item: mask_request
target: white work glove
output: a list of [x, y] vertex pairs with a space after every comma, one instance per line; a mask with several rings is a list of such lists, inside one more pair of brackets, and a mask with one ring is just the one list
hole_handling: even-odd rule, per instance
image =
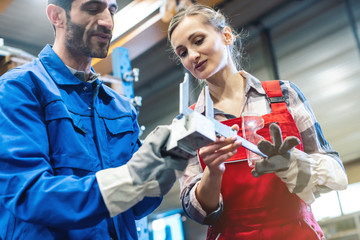
[[[189, 159], [183, 159], [179, 157], [171, 156], [164, 151], [166, 142], [170, 135], [171, 131], [170, 126], [158, 126], [154, 131], [149, 134], [140, 148], [133, 156], [127, 164], [131, 176], [135, 185], [140, 185], [155, 179], [158, 181], [160, 193], [155, 192], [154, 196], [163, 196], [169, 191], [176, 179], [175, 170], [183, 171], [186, 167]], [[150, 197], [153, 193], [149, 193]]]
[[287, 137], [283, 143], [280, 127], [276, 124], [270, 124], [270, 133], [273, 143], [266, 140], [261, 140], [258, 144], [259, 150], [268, 156], [262, 161], [256, 162], [255, 167], [252, 171], [253, 176], [258, 177], [264, 174], [273, 172], [284, 182], [291, 193], [295, 193], [307, 203], [313, 202], [315, 198], [312, 190], [315, 186], [316, 180], [315, 172], [316, 161], [304, 152], [294, 148], [296, 145], [300, 144], [300, 140], [296, 137], [292, 136]]
[[168, 155], [162, 150], [164, 147], [171, 132], [170, 126], [159, 126], [148, 135], [143, 144], [139, 149], [126, 164], [117, 168], [113, 168], [102, 170], [96, 173], [96, 176], [103, 199], [112, 217], [127, 210], [145, 197], [156, 197], [165, 195], [170, 190], [177, 178], [175, 172], [177, 170], [182, 171], [187, 167], [188, 160]]

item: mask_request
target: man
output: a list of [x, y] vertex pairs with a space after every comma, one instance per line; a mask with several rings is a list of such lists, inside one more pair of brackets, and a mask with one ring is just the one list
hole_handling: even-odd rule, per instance
[[162, 126], [150, 133], [141, 147], [138, 138], [139, 129], [136, 119], [136, 112], [126, 99], [118, 95], [99, 81], [91, 66], [91, 59], [95, 57], [104, 58], [107, 54], [114, 24], [113, 17], [117, 9], [116, 0], [48, 0], [47, 15], [55, 30], [55, 41], [53, 46], [48, 45], [39, 53], [39, 58], [30, 63], [9, 71], [0, 78], [0, 184], [0, 239], [137, 239], [135, 221], [152, 212], [161, 203], [161, 197], [168, 192], [176, 179], [174, 169], [183, 170], [188, 161], [164, 155], [161, 150], [171, 132], [170, 126]]

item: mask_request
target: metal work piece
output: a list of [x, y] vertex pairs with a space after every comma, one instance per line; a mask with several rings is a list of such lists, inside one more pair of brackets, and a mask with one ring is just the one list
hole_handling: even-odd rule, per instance
[[181, 118], [173, 123], [173, 130], [170, 136], [166, 147], [166, 151], [174, 155], [187, 158], [195, 156], [198, 149], [209, 144], [210, 143], [216, 141], [216, 136], [223, 136], [227, 138], [233, 136], [237, 136], [238, 140], [242, 140], [242, 146], [263, 157], [268, 157], [260, 151], [256, 145], [237, 135], [237, 132], [230, 127], [214, 119], [213, 103], [210, 97], [207, 85], [205, 90], [206, 98], [206, 109], [205, 116], [189, 108], [189, 78], [188, 73], [185, 73], [184, 80], [180, 85], [180, 95], [179, 110]]

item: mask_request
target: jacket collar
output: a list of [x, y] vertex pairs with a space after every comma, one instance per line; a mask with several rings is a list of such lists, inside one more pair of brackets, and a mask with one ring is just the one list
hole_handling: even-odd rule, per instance
[[40, 53], [38, 57], [49, 74], [56, 83], [60, 85], [76, 85], [81, 83], [81, 81], [76, 78], [67, 67], [53, 50], [51, 45], [46, 45], [42, 51]]
[[[77, 85], [83, 83], [83, 82], [78, 79], [69, 69], [63, 62], [59, 57], [53, 50], [51, 45], [47, 44], [43, 49], [38, 56], [43, 65], [56, 84], [61, 85]], [[104, 90], [104, 88], [103, 84], [100, 84], [100, 91], [101, 93], [105, 93], [108, 97], [113, 98], [113, 97], [108, 91]], [[95, 72], [93, 68], [91, 68], [91, 72]]]

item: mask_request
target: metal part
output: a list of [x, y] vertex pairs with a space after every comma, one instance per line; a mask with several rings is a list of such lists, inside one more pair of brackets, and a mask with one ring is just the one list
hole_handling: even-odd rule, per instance
[[189, 77], [188, 73], [185, 73], [184, 77], [184, 81], [179, 85], [179, 113], [182, 115], [187, 115], [191, 114], [192, 110], [189, 107]]
[[213, 105], [207, 85], [205, 88], [206, 116], [194, 111], [189, 108], [189, 78], [188, 73], [185, 73], [184, 80], [180, 85], [180, 98], [179, 111], [181, 116], [183, 117], [176, 121], [172, 125], [173, 130], [166, 145], [166, 151], [171, 154], [185, 158], [192, 157], [196, 155], [198, 149], [209, 144], [210, 143], [216, 141], [216, 136], [223, 136], [227, 138], [233, 136], [237, 136], [238, 140], [242, 140], [242, 146], [263, 157], [268, 157], [260, 151], [256, 145], [237, 135], [237, 132], [230, 127], [221, 123], [214, 119]]
[[171, 125], [172, 131], [166, 146], [166, 152], [170, 153], [170, 154], [184, 158], [188, 158], [192, 157], [196, 155], [198, 149], [216, 140], [214, 125], [207, 118], [201, 114], [197, 112], [193, 111], [190, 115], [185, 115], [180, 119], [176, 121]]
[[130, 99], [130, 103], [138, 110], [138, 108], [142, 106], [142, 97], [140, 96], [135, 96], [134, 98]]
[[130, 71], [125, 73], [123, 77], [124, 81], [131, 82], [138, 82], [139, 78], [139, 70], [138, 68], [134, 68]]

